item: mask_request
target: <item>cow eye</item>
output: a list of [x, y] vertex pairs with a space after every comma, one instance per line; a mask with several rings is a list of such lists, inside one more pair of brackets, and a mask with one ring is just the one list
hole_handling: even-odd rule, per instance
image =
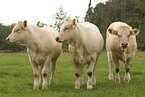
[[120, 37], [122, 36], [118, 35], [116, 36]]
[[65, 31], [70, 29], [67, 27], [66, 26]]
[[21, 31], [19, 30], [21, 29], [17, 29], [17, 30], [14, 31], [16, 32]]

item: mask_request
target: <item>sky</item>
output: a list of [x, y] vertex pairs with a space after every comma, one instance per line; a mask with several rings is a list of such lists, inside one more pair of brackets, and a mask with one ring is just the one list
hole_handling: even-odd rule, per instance
[[[28, 21], [28, 25], [36, 25], [37, 21], [40, 21], [47, 24], [48, 25], [52, 24], [54, 20], [53, 21], [53, 16], [54, 16], [56, 12], [58, 12], [60, 5], [62, 5], [64, 9], [64, 12], [66, 12], [68, 17], [69, 15], [72, 19], [73, 18], [76, 16], [80, 16], [80, 21], [84, 22], [84, 18], [86, 14], [87, 8], [88, 10], [88, 5], [90, 0], [1, 0], [0, 5], [0, 23], [3, 23], [5, 25], [11, 25], [13, 23], [17, 23], [18, 21], [22, 21], [26, 20]], [[92, 4], [91, 4], [93, 7], [100, 2], [104, 3], [108, 0], [92, 0]]]

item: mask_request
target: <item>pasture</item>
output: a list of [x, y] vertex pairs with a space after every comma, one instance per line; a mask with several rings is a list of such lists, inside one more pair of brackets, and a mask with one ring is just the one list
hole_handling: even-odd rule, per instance
[[[6, 53], [0, 53], [0, 97], [145, 97], [145, 52], [137, 52], [135, 58], [132, 63], [130, 71], [131, 79], [130, 83], [124, 83], [124, 75], [125, 75], [123, 66], [121, 63], [121, 68], [120, 73], [121, 83], [119, 84], [115, 84], [115, 81], [109, 81], [108, 78], [108, 71], [109, 71], [107, 59], [106, 52], [102, 52], [102, 53], [98, 61], [98, 65], [96, 73], [96, 84], [92, 90], [87, 90], [87, 82], [86, 67], [88, 66], [85, 66], [84, 74], [84, 78], [85, 84], [78, 90], [74, 89], [75, 85], [75, 78], [74, 69], [71, 63], [69, 53], [62, 53], [60, 57], [59, 58], [58, 63], [55, 74], [55, 84], [53, 85], [49, 85], [47, 90], [42, 90], [41, 88], [38, 90], [34, 90], [33, 87], [33, 73], [32, 68], [29, 62], [28, 55], [25, 53], [11, 53], [4, 54]], [[49, 70], [48, 81], [49, 82], [50, 75], [50, 71]]]

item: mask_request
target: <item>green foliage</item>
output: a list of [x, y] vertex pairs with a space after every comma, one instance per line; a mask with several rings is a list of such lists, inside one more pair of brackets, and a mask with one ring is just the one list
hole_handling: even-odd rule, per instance
[[64, 18], [66, 18], [66, 14], [68, 13], [64, 12], [63, 6], [61, 4], [58, 12], [55, 13], [57, 14], [53, 17], [55, 21], [54, 26], [52, 25], [50, 25], [58, 30], [58, 32], [60, 32], [60, 27], [63, 23]]
[[[81, 88], [80, 90], [75, 89], [75, 74], [73, 66], [71, 63], [69, 53], [63, 53], [59, 58], [58, 63], [55, 74], [55, 84], [53, 85], [49, 85], [47, 90], [42, 90], [41, 88], [38, 90], [33, 90], [33, 82], [34, 80], [32, 68], [29, 61], [27, 54], [23, 53], [0, 54], [0, 97], [145, 97], [145, 92], [144, 94], [145, 88], [145, 78], [144, 76], [145, 72], [144, 67], [145, 69], [144, 61], [145, 63], [145, 52], [139, 52], [137, 53], [133, 62], [131, 65], [130, 73], [131, 77], [131, 79], [130, 83], [124, 83], [123, 81], [125, 73], [124, 71], [123, 64], [121, 64], [121, 68], [120, 73], [121, 83], [116, 85], [114, 80], [110, 81], [108, 79], [109, 68], [107, 63], [107, 55], [104, 51], [99, 58], [98, 63], [96, 74], [96, 84], [92, 90], [87, 90], [87, 77], [86, 70], [87, 66], [85, 66], [84, 75], [84, 79], [85, 83]], [[50, 74], [50, 70], [48, 74], [48, 81], [49, 83]], [[113, 73], [115, 74], [115, 69]]]
[[[58, 30], [59, 33], [60, 31], [60, 26], [65, 22], [63, 21], [66, 17], [66, 14], [68, 13], [64, 12], [63, 6], [61, 4], [58, 12], [55, 13], [57, 14], [53, 17], [55, 21], [54, 25], [50, 25], [50, 27], [54, 27], [57, 31]], [[63, 51], [68, 51], [68, 44], [62, 44], [62, 47]]]
[[36, 26], [41, 27], [47, 26], [47, 24], [43, 23], [39, 21], [38, 21], [36, 25]]
[[91, 0], [90, 1], [87, 13], [86, 12], [85, 21], [86, 21], [90, 22], [98, 26], [105, 40], [106, 38], [106, 31], [108, 27], [112, 22], [119, 21], [125, 22], [134, 28], [138, 28], [140, 30], [140, 34], [137, 36], [138, 48], [140, 50], [145, 50], [143, 47], [144, 47], [145, 43], [144, 44], [145, 38], [145, 33], [142, 32], [145, 32], [145, 1], [143, 0], [110, 0], [105, 3], [106, 4], [101, 3], [97, 4], [94, 8], [92, 7], [91, 6]]

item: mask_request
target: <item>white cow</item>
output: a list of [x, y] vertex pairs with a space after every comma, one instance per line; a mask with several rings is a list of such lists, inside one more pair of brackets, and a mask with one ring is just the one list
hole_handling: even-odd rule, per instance
[[68, 17], [69, 18], [66, 18], [64, 23], [61, 27], [60, 33], [59, 34], [56, 38], [56, 41], [70, 44], [70, 48], [71, 60], [74, 67], [76, 77], [75, 88], [78, 89], [80, 88], [81, 84], [84, 84], [83, 75], [84, 64], [88, 64], [87, 71], [88, 77], [87, 88], [91, 90], [96, 83], [95, 75], [97, 63], [98, 58], [103, 48], [104, 42], [102, 35], [101, 35], [99, 30], [96, 26], [92, 24], [87, 22], [88, 23], [77, 23], [75, 18], [73, 20]]
[[121, 22], [115, 22], [111, 24], [107, 30], [106, 37], [106, 46], [108, 58], [109, 70], [110, 70], [109, 75], [109, 80], [113, 80], [114, 79], [112, 70], [113, 66], [113, 64], [114, 64], [116, 72], [115, 82], [118, 83], [120, 83], [120, 79], [119, 74], [120, 67], [119, 60], [123, 61], [125, 72], [124, 82], [130, 82], [128, 81], [132, 78], [130, 78], [129, 69], [130, 69], [130, 65], [132, 62], [134, 58], [136, 52], [137, 46], [136, 39], [136, 35], [139, 34], [139, 30], [137, 29], [132, 29], [132, 27], [131, 27], [125, 23]]
[[[32, 26], [28, 25], [27, 27], [27, 21], [25, 20], [26, 21], [22, 22], [21, 21], [16, 24], [11, 33], [7, 38], [6, 40], [10, 43], [13, 43], [25, 46], [27, 47], [27, 51], [29, 56], [29, 59], [33, 69], [34, 77], [34, 89], [39, 89], [39, 85], [43, 84], [42, 85], [42, 89], [47, 89], [47, 77], [50, 64], [51, 64], [51, 76], [49, 82], [49, 84], [53, 84], [54, 82], [54, 74], [56, 67], [57, 60], [61, 52], [61, 44], [55, 41], [55, 37], [59, 34], [58, 33], [55, 29], [48, 27], [40, 28], [36, 26]], [[39, 84], [38, 81], [38, 75], [39, 77]]]

